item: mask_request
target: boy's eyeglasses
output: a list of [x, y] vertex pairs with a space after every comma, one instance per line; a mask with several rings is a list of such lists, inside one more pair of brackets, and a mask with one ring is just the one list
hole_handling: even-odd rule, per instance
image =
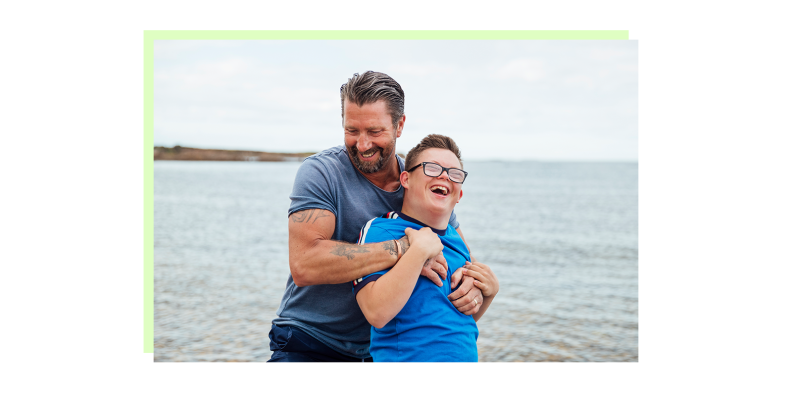
[[423, 166], [423, 171], [425, 175], [432, 177], [439, 177], [444, 171], [448, 174], [448, 178], [453, 182], [462, 184], [466, 178], [468, 173], [460, 169], [454, 168], [447, 168], [435, 163], [429, 162], [423, 162], [405, 171], [410, 172], [416, 169], [421, 166]]

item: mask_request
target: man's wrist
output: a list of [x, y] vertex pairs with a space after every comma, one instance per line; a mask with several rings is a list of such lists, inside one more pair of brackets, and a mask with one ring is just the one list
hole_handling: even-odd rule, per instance
[[402, 249], [401, 251], [400, 243], [398, 240], [394, 239], [393, 241], [396, 249], [396, 257], [397, 255], [396, 262], [397, 262], [400, 260], [403, 254]]
[[396, 241], [399, 243], [400, 251], [402, 252], [400, 253], [399, 258], [400, 258], [405, 255], [410, 246], [409, 239], [405, 236]]

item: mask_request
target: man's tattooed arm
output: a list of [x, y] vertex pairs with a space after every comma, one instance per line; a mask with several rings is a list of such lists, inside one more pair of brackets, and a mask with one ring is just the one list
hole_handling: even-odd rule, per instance
[[387, 241], [382, 243], [383, 248], [391, 255], [395, 255], [398, 256], [398, 252], [396, 248], [396, 244], [392, 241]]
[[423, 265], [426, 268], [431, 268], [432, 265], [434, 261], [434, 258], [430, 258], [426, 260]]
[[[331, 239], [335, 229], [335, 216], [331, 211], [318, 208], [293, 212], [289, 217], [289, 265], [295, 285], [302, 287], [312, 285], [345, 283], [369, 274], [392, 267], [399, 256], [376, 244], [360, 245]], [[385, 242], [396, 251], [393, 241]]]
[[409, 240], [407, 236], [405, 236], [397, 240], [400, 244], [400, 245], [402, 256], [406, 253], [410, 246], [410, 244]]
[[330, 253], [334, 255], [347, 257], [348, 260], [352, 260], [355, 256], [353, 255], [369, 252], [368, 245], [347, 244], [343, 243], [338, 243]]
[[400, 251], [402, 256], [404, 255], [409, 248], [410, 245], [407, 236], [405, 236], [400, 239], [394, 240], [399, 243], [399, 249], [397, 249], [395, 243], [392, 241], [388, 241], [381, 243], [384, 249], [389, 252], [390, 255], [398, 256]]
[[328, 211], [321, 209], [310, 209], [296, 212], [290, 215], [291, 220], [295, 223], [315, 223], [319, 218], [332, 216]]

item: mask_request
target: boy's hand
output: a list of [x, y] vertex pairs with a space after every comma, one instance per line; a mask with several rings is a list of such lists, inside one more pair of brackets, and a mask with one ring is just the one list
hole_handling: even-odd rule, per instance
[[403, 242], [404, 238], [400, 240], [403, 249], [405, 250], [414, 246], [413, 242], [426, 242], [433, 239], [437, 241], [436, 247], [438, 243], [441, 249], [437, 254], [425, 261], [421, 271], [421, 275], [432, 281], [436, 286], [442, 287], [443, 281], [447, 276], [448, 266], [442, 252], [442, 244], [436, 234], [428, 228], [424, 228], [420, 230], [415, 230], [411, 228], [406, 228], [405, 232], [408, 242]]
[[442, 252], [443, 246], [438, 236], [429, 227], [425, 227], [418, 230], [410, 228], [405, 229], [405, 234], [408, 238], [410, 246], [409, 249], [412, 250], [417, 249], [414, 253], [418, 253], [425, 259], [430, 259]]

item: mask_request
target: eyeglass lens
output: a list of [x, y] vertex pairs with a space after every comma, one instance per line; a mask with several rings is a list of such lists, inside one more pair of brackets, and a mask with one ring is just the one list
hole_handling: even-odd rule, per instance
[[[424, 167], [426, 176], [436, 177], [440, 176], [444, 168], [436, 164], [430, 163], [426, 163]], [[465, 175], [461, 170], [457, 169], [448, 169], [448, 176], [452, 181], [460, 183], [464, 181]]]

